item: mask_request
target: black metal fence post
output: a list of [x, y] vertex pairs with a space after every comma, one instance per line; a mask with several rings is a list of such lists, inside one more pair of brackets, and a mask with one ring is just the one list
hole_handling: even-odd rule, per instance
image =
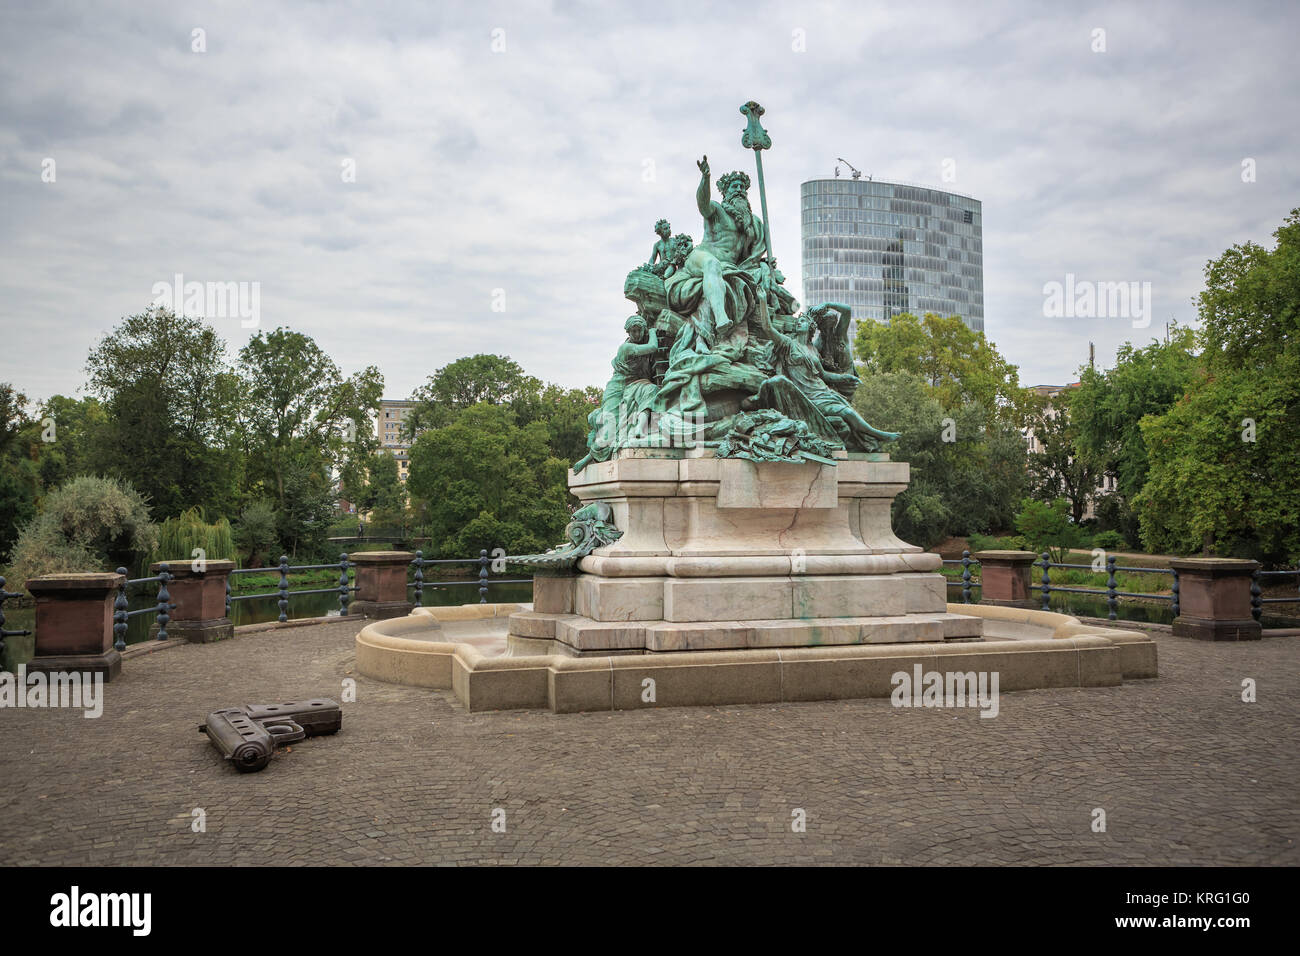
[[338, 587], [340, 608], [340, 616], [347, 616], [350, 597], [348, 572], [349, 564], [348, 554], [344, 551], [340, 556], [339, 564], [340, 570], [340, 578]]
[[278, 621], [282, 623], [287, 622], [288, 618], [289, 596], [288, 583], [288, 556], [281, 554], [279, 565], [280, 576], [278, 605], [280, 611]]
[[114, 647], [119, 653], [125, 649], [126, 645], [125, 639], [128, 627], [128, 617], [127, 613], [129, 605], [127, 597], [127, 584], [128, 570], [123, 567], [118, 567], [117, 572], [123, 579], [119, 586], [118, 591], [114, 604], [113, 628], [114, 636]]
[[1261, 601], [1262, 589], [1260, 585], [1260, 571], [1257, 567], [1252, 573], [1252, 577], [1250, 590], [1251, 600], [1251, 613], [1253, 618], [1256, 622], [1260, 621], [1262, 613], [1262, 603]]
[[1042, 602], [1042, 611], [1049, 611], [1049, 603], [1050, 581], [1049, 573], [1050, 561], [1050, 552], [1044, 551], [1041, 555], [1041, 564], [1043, 571], [1041, 584]]
[[480, 553], [480, 565], [479, 580], [480, 604], [486, 604], [488, 591], [488, 558], [486, 549], [482, 549]]
[[970, 570], [971, 562], [969, 550], [963, 550], [962, 557], [962, 564], [963, 568], [962, 577], [962, 599], [964, 604], [971, 604], [971, 575]]
[[230, 580], [230, 575], [227, 574], [225, 582], [225, 615], [228, 620], [231, 615], [232, 606]]
[[1180, 596], [1179, 573], [1177, 568], [1171, 568], [1173, 581], [1171, 591], [1172, 593], [1171, 606], [1173, 617], [1176, 618], [1180, 615]]
[[3, 610], [4, 601], [8, 598], [16, 598], [22, 595], [17, 592], [6, 592], [5, 587], [6, 579], [0, 575], [0, 663], [2, 663], [5, 650], [5, 639], [9, 637], [30, 635], [30, 631], [25, 629], [15, 630], [4, 629], [5, 617]]
[[413, 563], [415, 568], [414, 575], [414, 603], [416, 607], [422, 607], [423, 573], [423, 568], [424, 562], [422, 550], [417, 550], [415, 559]]
[[167, 639], [166, 626], [170, 619], [169, 611], [173, 606], [170, 602], [170, 595], [167, 589], [167, 583], [170, 578], [170, 574], [168, 564], [164, 563], [159, 566], [158, 580], [159, 588], [157, 596], [157, 615], [158, 631], [157, 640], [162, 641]]
[[1107, 587], [1108, 619], [1113, 620], [1118, 619], [1117, 608], [1117, 584], [1115, 575], [1116, 565], [1116, 558], [1112, 555], [1108, 555], [1106, 563], [1108, 578]]

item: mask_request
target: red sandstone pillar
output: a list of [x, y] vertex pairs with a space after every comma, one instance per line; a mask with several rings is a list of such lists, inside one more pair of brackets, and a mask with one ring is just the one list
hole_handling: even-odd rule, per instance
[[1173, 623], [1173, 635], [1216, 641], [1257, 640], [1261, 638], [1261, 625], [1252, 618], [1250, 593], [1252, 574], [1260, 566], [1257, 561], [1225, 558], [1185, 558], [1171, 560], [1170, 564], [1179, 574], [1180, 615]]
[[[205, 559], [196, 563], [183, 559], [166, 562], [172, 579], [167, 585], [171, 600], [176, 606], [170, 613], [167, 631], [169, 638], [182, 638], [192, 643], [208, 643], [233, 637], [233, 624], [226, 615], [225, 604], [227, 579], [234, 566], [234, 561]], [[151, 573], [157, 576], [164, 561], [149, 565]], [[156, 637], [157, 627], [156, 622], [151, 629], [151, 637]]]
[[415, 555], [406, 551], [355, 552], [350, 559], [355, 568], [357, 589], [355, 599], [350, 608], [350, 613], [371, 618], [388, 618], [402, 616], [410, 613], [414, 605], [407, 595], [407, 574], [409, 566]]
[[108, 682], [120, 673], [121, 656], [113, 647], [113, 605], [124, 576], [114, 573], [90, 572], [48, 575], [28, 580], [25, 586], [35, 599], [35, 656], [26, 666], [29, 673], [79, 672], [103, 674], [103, 679]]
[[981, 603], [1004, 606], [1035, 608], [1041, 606], [1033, 598], [1032, 566], [1039, 556], [1031, 552], [1003, 550], [979, 551], [972, 556], [980, 562]]

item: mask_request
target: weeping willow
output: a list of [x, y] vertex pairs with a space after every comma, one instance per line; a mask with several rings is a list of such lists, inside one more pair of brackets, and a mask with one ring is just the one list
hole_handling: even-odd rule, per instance
[[190, 561], [196, 557], [195, 549], [202, 549], [202, 556], [211, 560], [235, 559], [235, 548], [231, 525], [224, 516], [213, 523], [206, 522], [203, 508], [194, 507], [175, 517], [167, 519], [159, 526], [159, 542], [151, 561]]

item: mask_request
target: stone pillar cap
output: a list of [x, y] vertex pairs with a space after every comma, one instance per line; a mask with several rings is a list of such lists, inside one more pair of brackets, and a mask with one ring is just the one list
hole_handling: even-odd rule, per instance
[[986, 560], [1005, 561], [1015, 563], [1031, 563], [1039, 559], [1040, 555], [1033, 552], [1014, 550], [985, 550], [972, 553], [972, 557], [982, 561]]
[[409, 563], [415, 559], [415, 553], [406, 551], [371, 551], [369, 552], [359, 552], [349, 555], [349, 560], [353, 563], [395, 563], [404, 562]]
[[65, 591], [107, 589], [116, 589], [126, 580], [125, 576], [112, 572], [71, 572], [42, 576], [27, 580], [25, 586], [28, 591], [34, 593], [38, 591]]
[[153, 562], [150, 566], [150, 571], [155, 574], [159, 573], [163, 564], [167, 564], [169, 573], [176, 577], [187, 576], [199, 576], [206, 573], [217, 572], [229, 572], [235, 568], [235, 561], [227, 559], [204, 559], [205, 570], [200, 572], [193, 569], [193, 559], [179, 559], [172, 561]]
[[1195, 558], [1175, 558], [1170, 560], [1170, 566], [1176, 570], [1203, 573], [1214, 575], [1251, 573], [1260, 567], [1260, 563], [1256, 560], [1215, 557], [1199, 557]]

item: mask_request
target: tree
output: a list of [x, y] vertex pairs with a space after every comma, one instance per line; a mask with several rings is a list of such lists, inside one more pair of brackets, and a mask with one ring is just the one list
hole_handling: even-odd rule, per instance
[[[53, 488], [74, 477], [104, 473], [111, 468], [111, 442], [108, 437], [109, 419], [104, 406], [92, 396], [79, 400], [55, 394], [40, 409], [43, 445], [40, 457], [41, 484], [46, 488]], [[44, 440], [47, 433], [52, 440]]]
[[1104, 372], [1088, 366], [1080, 372], [1080, 387], [1071, 391], [1069, 403], [1075, 457], [1101, 474], [1115, 477], [1115, 491], [1098, 499], [1095, 510], [1101, 527], [1119, 530], [1128, 541], [1138, 541], [1138, 520], [1131, 505], [1146, 483], [1150, 457], [1140, 424], [1147, 415], [1161, 415], [1181, 399], [1203, 373], [1192, 329], [1174, 327], [1167, 342], [1156, 341], [1140, 349], [1127, 342], [1118, 350], [1116, 364]]
[[413, 436], [426, 429], [445, 426], [461, 411], [479, 404], [506, 405], [511, 407], [519, 424], [526, 424], [541, 417], [541, 381], [529, 375], [513, 360], [504, 355], [478, 354], [459, 359], [435, 371], [426, 384], [418, 389], [412, 397], [418, 403], [409, 413], [405, 423], [408, 436]]
[[1270, 251], [1250, 242], [1232, 247], [1205, 267], [1206, 287], [1198, 298], [1203, 371], [1163, 414], [1145, 417], [1139, 425], [1150, 456], [1146, 482], [1135, 502], [1146, 547], [1250, 555], [1272, 563], [1293, 561], [1300, 552], [1300, 473], [1294, 465], [1300, 443], [1300, 209], [1292, 210], [1275, 233], [1276, 247]]
[[536, 421], [520, 427], [510, 407], [480, 403], [463, 410], [449, 425], [423, 432], [412, 445], [408, 489], [413, 497], [421, 500], [433, 549], [442, 555], [458, 557], [501, 548], [512, 554], [532, 553], [554, 545], [561, 537], [570, 513], [566, 482], [566, 464], [550, 454], [546, 422]]
[[180, 316], [162, 307], [151, 307], [141, 314], [127, 317], [92, 350], [87, 361], [90, 391], [103, 400], [107, 417], [96, 453], [105, 473], [129, 482], [149, 501], [158, 516], [174, 516], [197, 504], [213, 513], [222, 514], [233, 508], [238, 478], [238, 461], [231, 440], [239, 387], [225, 361], [223, 341], [199, 319]]
[[893, 511], [894, 528], [903, 540], [928, 548], [951, 536], [1008, 528], [1026, 485], [1026, 450], [1019, 430], [1006, 424], [987, 424], [987, 412], [974, 401], [947, 412], [929, 385], [918, 376], [903, 371], [866, 376], [854, 396], [854, 406], [871, 423], [902, 433], [898, 443], [890, 448], [893, 457], [911, 463], [909, 487], [895, 499]]
[[1203, 552], [1258, 557], [1269, 563], [1292, 563], [1300, 550], [1300, 485], [1296, 465], [1300, 436], [1300, 363], [1294, 355], [1279, 356], [1269, 375], [1247, 368], [1214, 374], [1162, 416], [1150, 416], [1142, 421], [1143, 438], [1152, 453], [1148, 480], [1135, 502], [1144, 543], [1149, 549], [1181, 553]]
[[589, 387], [582, 389], [564, 389], [555, 385], [547, 385], [540, 396], [540, 414], [548, 429], [548, 443], [552, 455], [570, 465], [585, 455], [587, 451], [587, 438], [589, 430], [588, 417], [593, 410], [599, 407], [602, 393], [601, 388]]
[[[238, 369], [244, 395], [239, 426], [247, 462], [249, 494], [270, 498], [277, 505], [281, 545], [292, 554], [322, 548], [335, 497], [334, 469], [346, 470], [348, 461], [365, 461], [379, 444], [369, 424], [378, 409], [383, 393], [383, 376], [372, 366], [346, 378], [330, 357], [308, 336], [280, 327], [271, 332], [255, 334], [239, 352]], [[343, 482], [356, 482], [354, 471]]]
[[1072, 518], [1076, 523], [1082, 521], [1090, 499], [1094, 496], [1102, 472], [1093, 459], [1079, 453], [1077, 445], [1078, 430], [1072, 421], [1070, 411], [1072, 400], [1071, 392], [1062, 392], [1056, 396], [1050, 410], [1044, 403], [1031, 415], [1030, 422], [1034, 436], [1040, 447], [1027, 458], [1033, 495], [1045, 501], [1063, 497], [1069, 501]]
[[368, 482], [357, 502], [360, 509], [370, 512], [370, 521], [379, 526], [399, 526], [405, 523], [407, 496], [405, 487], [400, 478], [397, 460], [386, 451], [380, 451], [371, 457], [368, 470]]
[[942, 317], [929, 312], [922, 319], [905, 312], [891, 317], [888, 324], [868, 319], [859, 322], [855, 342], [855, 352], [863, 376], [892, 372], [916, 373], [928, 384], [944, 409], [969, 403], [980, 404], [990, 420], [997, 418], [1021, 427], [1029, 407], [1029, 393], [1018, 385], [1018, 368], [1005, 360], [981, 332], [971, 330], [958, 316]]
[[41, 486], [36, 459], [38, 455], [37, 425], [27, 413], [28, 399], [7, 383], [0, 383], [0, 561], [8, 555], [18, 537], [19, 529], [34, 517]]

